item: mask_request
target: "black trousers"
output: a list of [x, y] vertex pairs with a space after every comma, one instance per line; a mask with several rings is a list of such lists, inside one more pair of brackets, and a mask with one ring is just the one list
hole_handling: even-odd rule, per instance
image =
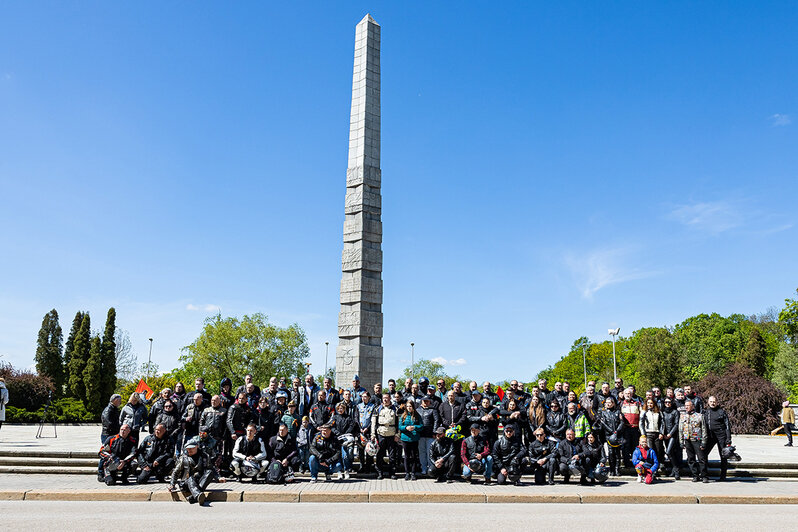
[[542, 467], [537, 461], [525, 456], [522, 460], [521, 468], [525, 473], [534, 475], [536, 484], [540, 485], [545, 484], [547, 479], [553, 482], [555, 468], [555, 464], [554, 460], [550, 458]]
[[164, 463], [160, 463], [159, 465], [154, 467], [150, 464], [145, 464], [150, 466], [150, 470], [141, 470], [137, 478], [137, 483], [142, 484], [147, 483], [150, 478], [154, 475], [159, 481], [163, 482], [165, 477], [171, 472], [174, 467], [175, 463], [174, 459], [170, 457]]
[[689, 440], [684, 442], [689, 467], [693, 478], [707, 478], [707, 467], [706, 456], [704, 452], [700, 447], [700, 441], [695, 441]]
[[419, 458], [419, 441], [412, 442], [410, 441], [402, 441], [401, 443], [404, 453], [404, 468], [406, 473], [419, 473], [421, 469]]
[[728, 460], [723, 455], [722, 449], [728, 445], [725, 432], [716, 432], [710, 431], [708, 441], [707, 447], [705, 451], [705, 455], [707, 460], [712, 449], [717, 445], [721, 463], [721, 470], [720, 477], [725, 479], [728, 467]]
[[441, 480], [448, 480], [457, 478], [459, 473], [460, 459], [459, 455], [451, 455], [446, 458], [440, 468], [436, 467], [434, 462], [430, 461], [428, 472], [432, 477]]
[[[378, 452], [375, 458], [375, 464], [378, 471], [392, 475], [395, 473], [398, 460], [398, 445], [393, 436], [378, 436], [377, 437], [379, 448]], [[388, 461], [387, 467], [384, 460], [387, 455]]]
[[640, 433], [639, 428], [635, 427], [626, 427], [624, 436], [625, 440], [623, 447], [623, 462], [627, 467], [631, 467], [631, 458], [635, 449], [639, 443]]
[[[496, 475], [497, 484], [501, 485], [505, 484], [508, 480], [513, 483], [520, 480], [521, 474], [520, 467], [516, 463], [505, 466], [500, 463], [494, 463], [494, 471]], [[503, 468], [507, 469], [507, 475], [502, 474], [501, 469]]]
[[665, 445], [666, 453], [671, 463], [671, 470], [670, 474], [673, 475], [678, 472], [682, 463], [682, 449], [678, 438], [674, 436], [669, 440], [665, 440]]
[[792, 432], [794, 429], [794, 425], [791, 423], [786, 423], [784, 424], [783, 425], [783, 429], [787, 437], [788, 442], [791, 446], [793, 442]]

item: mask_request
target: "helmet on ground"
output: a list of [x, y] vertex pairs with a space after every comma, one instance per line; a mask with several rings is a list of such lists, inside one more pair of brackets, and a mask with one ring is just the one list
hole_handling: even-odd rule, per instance
[[593, 472], [593, 477], [598, 483], [602, 483], [606, 481], [609, 476], [610, 468], [604, 463], [599, 463], [596, 467]]
[[371, 457], [375, 457], [377, 454], [379, 450], [379, 446], [377, 442], [373, 441], [370, 441], [366, 444], [365, 449], [365, 453]]

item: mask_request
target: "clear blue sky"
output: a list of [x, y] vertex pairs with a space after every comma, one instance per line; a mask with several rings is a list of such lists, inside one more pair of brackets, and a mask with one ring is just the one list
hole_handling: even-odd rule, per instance
[[408, 364], [412, 340], [418, 357], [446, 359], [452, 372], [492, 379], [515, 377], [526, 380], [559, 358], [582, 334], [603, 342], [609, 327], [620, 326], [622, 335], [643, 326], [671, 325], [700, 312], [757, 313], [782, 304], [798, 287], [796, 198], [798, 194], [798, 9], [794, 2], [521, 2], [512, 4], [403, 2], [11, 2], [0, 3], [0, 359], [22, 366], [32, 365], [37, 331], [47, 310], [57, 308], [66, 334], [76, 310], [89, 310], [99, 329], [109, 306], [117, 307], [119, 327], [128, 330], [140, 359], [146, 361], [148, 337], [155, 337], [153, 358], [164, 370], [175, 366], [180, 348], [196, 338], [207, 315], [264, 312], [279, 326], [298, 322], [308, 334], [316, 374], [324, 365], [324, 341], [337, 342], [337, 315], [354, 27], [368, 11], [382, 26], [382, 146], [384, 249], [385, 379]]

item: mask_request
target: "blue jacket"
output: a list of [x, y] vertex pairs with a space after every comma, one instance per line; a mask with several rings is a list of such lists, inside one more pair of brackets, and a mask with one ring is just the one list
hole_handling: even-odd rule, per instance
[[[419, 415], [416, 419], [409, 415], [401, 414], [399, 421], [399, 428], [401, 441], [412, 442], [419, 442], [421, 430], [423, 425]], [[411, 431], [406, 428], [413, 425], [414, 429]]]
[[642, 456], [641, 448], [637, 447], [634, 452], [632, 458], [633, 465], [636, 467], [640, 462], [646, 468], [651, 470], [652, 474], [656, 472], [659, 466], [658, 459], [655, 450], [651, 448], [647, 449], [647, 456], [644, 460]]

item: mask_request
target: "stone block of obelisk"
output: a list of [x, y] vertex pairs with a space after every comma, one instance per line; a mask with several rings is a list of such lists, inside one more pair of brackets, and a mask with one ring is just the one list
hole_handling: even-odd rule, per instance
[[336, 352], [336, 387], [349, 387], [354, 376], [359, 375], [362, 385], [371, 391], [373, 384], [382, 380], [383, 360], [382, 336], [383, 330], [382, 297], [382, 251], [380, 143], [380, 27], [369, 14], [357, 24], [356, 32], [349, 139], [348, 166], [346, 178], [345, 217], [343, 232], [342, 277], [340, 289], [339, 342]]

